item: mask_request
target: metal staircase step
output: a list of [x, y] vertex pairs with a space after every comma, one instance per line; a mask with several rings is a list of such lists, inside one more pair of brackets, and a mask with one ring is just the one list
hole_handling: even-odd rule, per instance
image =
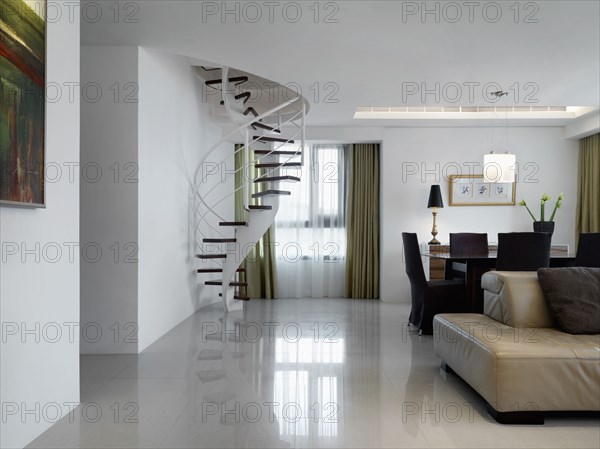
[[211, 403], [222, 404], [230, 400], [235, 398], [235, 394], [229, 391], [225, 390], [215, 393], [210, 393], [203, 396], [203, 399], [207, 402]]
[[234, 96], [235, 100], [244, 99], [243, 104], [244, 104], [250, 99], [251, 95], [251, 93], [249, 92], [244, 92]]
[[254, 183], [268, 182], [281, 181], [286, 181], [299, 182], [302, 180], [298, 177], [290, 176], [273, 176], [271, 177], [261, 177], [254, 180]]
[[197, 355], [197, 360], [222, 360], [223, 358], [223, 354], [221, 350], [214, 350], [204, 349]]
[[255, 122], [250, 125], [255, 131], [258, 128], [266, 130], [274, 133], [281, 134], [280, 130], [264, 124], [259, 121], [260, 122]]
[[201, 371], [197, 372], [198, 377], [203, 383], [207, 382], [211, 382], [219, 380], [226, 378], [226, 375], [224, 371], [220, 370], [205, 370]]
[[[251, 299], [247, 296], [239, 295], [234, 295], [234, 299], [239, 300], [248, 301]], [[222, 297], [222, 293], [219, 293], [219, 296]]]
[[200, 67], [204, 70], [207, 71], [212, 71], [223, 70], [219, 67], [216, 67], [212, 68], [206, 67], [201, 65]]
[[[249, 78], [246, 76], [241, 76], [237, 77], [232, 77], [228, 79], [228, 82], [232, 82], [236, 85], [238, 85], [248, 81]], [[214, 80], [209, 80], [205, 82], [205, 85], [210, 86], [222, 84], [223, 80], [221, 79], [212, 79]]]
[[[209, 341], [225, 343], [225, 342], [240, 343], [241, 340], [240, 327], [238, 327], [235, 332], [229, 333], [226, 336], [221, 329], [218, 333], [210, 333], [205, 336], [206, 340]], [[243, 325], [241, 322], [239, 326]], [[234, 299], [239, 299], [238, 297]]]
[[271, 137], [263, 136], [253, 136], [253, 140], [256, 140], [262, 142], [273, 142], [288, 143], [293, 144], [294, 142], [295, 141], [284, 138]]
[[234, 243], [238, 240], [234, 238], [204, 238], [203, 241], [205, 243]]
[[221, 222], [220, 221], [219, 226], [247, 226], [247, 222], [243, 222], [239, 221], [241, 222]]
[[270, 150], [266, 149], [268, 150], [254, 150], [254, 153], [260, 155], [281, 155], [298, 156], [298, 157], [302, 154], [298, 151], [299, 152], [291, 151], [274, 151]]
[[[224, 269], [220, 268], [206, 268], [204, 269], [197, 269], [197, 272], [200, 273], [222, 273]], [[239, 268], [235, 271], [240, 272], [244, 272], [247, 270], [244, 268]]]
[[[234, 96], [235, 100], [243, 99], [243, 104], [244, 104], [250, 99], [251, 95], [251, 93], [249, 92], [244, 92]], [[224, 105], [224, 101], [222, 99], [219, 104]]]
[[[205, 285], [220, 286], [224, 285], [222, 280], [207, 280], [209, 281], [205, 281]], [[245, 287], [248, 285], [247, 282], [243, 282], [234, 281], [230, 282], [229, 281], [229, 286], [234, 286]]]
[[266, 196], [275, 195], [291, 195], [291, 192], [287, 191], [275, 190], [266, 190], [266, 191], [253, 194], [252, 195], [253, 198], [258, 198]]
[[258, 117], [259, 115], [257, 111], [252, 107], [249, 107], [244, 111], [244, 115], [247, 115], [251, 113], [255, 116], [253, 117]]
[[287, 162], [285, 163], [263, 163], [255, 164], [256, 169], [257, 168], [269, 168], [288, 167], [301, 167], [303, 163], [297, 162]]
[[268, 205], [250, 205], [249, 208], [251, 210], [272, 210], [272, 206]]
[[206, 254], [208, 255], [202, 254], [198, 254], [200, 255], [196, 255], [197, 258], [205, 260], [212, 259], [224, 259], [228, 256], [225, 254]]
[[[223, 360], [223, 350], [218, 350], [204, 349], [197, 355], [197, 360], [202, 361], [219, 360]], [[230, 356], [234, 359], [239, 359], [244, 358], [244, 354], [241, 352], [229, 352]]]

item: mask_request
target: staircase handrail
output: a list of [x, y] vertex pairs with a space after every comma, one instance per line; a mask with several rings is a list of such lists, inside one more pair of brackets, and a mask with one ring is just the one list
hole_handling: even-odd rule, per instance
[[[287, 101], [255, 117], [251, 120], [241, 125], [240, 126], [224, 136], [211, 146], [199, 164], [194, 175], [194, 187], [197, 193], [197, 178], [202, 166], [210, 154], [218, 147], [233, 135], [247, 128], [252, 123], [260, 120], [277, 112], [286, 107], [291, 105], [301, 99], [303, 98], [300, 94], [297, 97]], [[290, 122], [288, 119], [284, 124]]]

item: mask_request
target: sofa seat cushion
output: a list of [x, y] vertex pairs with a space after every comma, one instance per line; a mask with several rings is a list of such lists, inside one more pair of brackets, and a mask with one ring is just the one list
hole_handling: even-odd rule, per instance
[[478, 314], [439, 314], [434, 318], [434, 343], [435, 353], [469, 384], [498, 412], [523, 411], [600, 411], [600, 335], [571, 335], [552, 328], [515, 328], [502, 324], [487, 316]]

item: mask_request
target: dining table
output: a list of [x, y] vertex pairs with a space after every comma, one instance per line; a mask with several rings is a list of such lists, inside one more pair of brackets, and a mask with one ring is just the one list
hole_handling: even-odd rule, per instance
[[[470, 305], [470, 312], [475, 313], [483, 313], [483, 292], [480, 281], [482, 274], [495, 268], [497, 255], [497, 246], [490, 246], [487, 253], [467, 254], [453, 254], [448, 250], [446, 250], [441, 247], [441, 251], [428, 246], [426, 250], [422, 250], [421, 255], [433, 259], [441, 259], [445, 261], [445, 279], [449, 280], [454, 279], [457, 272], [463, 273], [468, 304]], [[564, 267], [573, 266], [575, 262], [575, 253], [570, 253], [568, 249], [561, 245], [551, 248], [549, 267]]]

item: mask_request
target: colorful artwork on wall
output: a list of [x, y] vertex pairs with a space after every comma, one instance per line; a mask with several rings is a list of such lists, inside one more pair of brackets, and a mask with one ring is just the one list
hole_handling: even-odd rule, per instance
[[0, 9], [0, 189], [0, 205], [45, 207], [44, 177], [45, 149], [45, 100], [46, 0], [3, 0]]

